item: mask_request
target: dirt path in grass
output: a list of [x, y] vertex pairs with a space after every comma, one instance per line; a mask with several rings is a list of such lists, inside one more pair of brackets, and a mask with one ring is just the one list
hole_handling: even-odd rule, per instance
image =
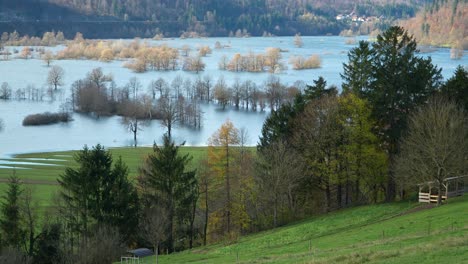
[[[58, 185], [60, 184], [56, 181], [53, 181], [37, 180], [36, 180], [25, 179], [20, 181], [25, 184], [42, 185]], [[6, 179], [2, 178], [1, 180], [0, 178], [0, 183], [8, 183], [9, 181], [9, 179]]]
[[429, 203], [429, 204], [420, 205], [416, 207], [405, 211], [400, 214], [399, 216], [413, 213], [424, 210], [431, 209], [437, 206], [435, 205], [437, 204], [433, 204]]

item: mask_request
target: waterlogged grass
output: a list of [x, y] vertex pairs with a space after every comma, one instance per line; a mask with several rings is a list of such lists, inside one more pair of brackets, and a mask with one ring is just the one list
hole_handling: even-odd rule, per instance
[[[414, 263], [418, 262], [431, 263], [468, 263], [468, 196], [450, 200], [448, 204], [440, 207], [413, 212], [407, 210], [419, 205], [404, 203], [399, 203], [365, 206], [343, 210], [277, 229], [259, 233], [241, 238], [232, 244], [222, 243], [169, 255], [159, 256], [160, 263]], [[145, 263], [154, 263], [154, 259], [148, 258]]]
[[[3, 166], [17, 167], [19, 168], [0, 168], [0, 180], [5, 181], [14, 171], [21, 179], [35, 183], [46, 184], [56, 184], [56, 180], [64, 171], [66, 167], [74, 167], [77, 165], [72, 157], [79, 151], [65, 151], [61, 152], [34, 153], [26, 154], [20, 154], [15, 156], [11, 159], [0, 159], [0, 166], [4, 160], [9, 163]], [[111, 148], [109, 149], [113, 156], [114, 160], [120, 157], [126, 163], [129, 168], [130, 177], [135, 177], [138, 173], [138, 169], [143, 163], [145, 157], [154, 150], [150, 147], [140, 147], [136, 148]], [[181, 153], [193, 156], [191, 166], [196, 168], [199, 160], [206, 156], [207, 151], [207, 147], [181, 147]], [[16, 164], [11, 164], [11, 162], [16, 162]], [[37, 164], [28, 164], [30, 163], [39, 163]]]
[[[77, 165], [74, 160], [74, 156], [78, 151], [68, 151], [20, 154], [8, 159], [0, 159], [0, 166], [18, 167], [16, 168], [0, 168], [0, 198], [4, 195], [9, 177], [14, 173], [29, 187], [32, 187], [34, 200], [39, 201], [39, 205], [43, 208], [51, 205], [53, 195], [59, 188], [57, 180], [60, 175], [64, 173], [66, 167], [76, 167]], [[117, 160], [120, 156], [127, 165], [129, 169], [129, 177], [135, 179], [138, 174], [138, 168], [142, 166], [145, 158], [148, 154], [153, 152], [153, 148], [149, 147], [144, 147], [132, 148], [109, 148], [114, 160]], [[199, 161], [207, 156], [207, 147], [181, 147], [181, 154], [190, 154], [193, 158], [191, 163], [189, 164], [192, 169], [198, 168]], [[253, 152], [256, 148], [248, 148]]]

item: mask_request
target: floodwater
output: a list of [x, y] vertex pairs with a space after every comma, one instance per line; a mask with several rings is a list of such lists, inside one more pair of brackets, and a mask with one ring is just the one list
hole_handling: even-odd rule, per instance
[[[59, 60], [51, 64], [61, 66], [65, 71], [64, 95], [53, 102], [9, 101], [0, 101], [0, 117], [4, 124], [4, 129], [0, 133], [0, 158], [17, 153], [80, 149], [85, 145], [92, 146], [99, 143], [107, 147], [133, 146], [133, 135], [122, 126], [118, 116], [96, 118], [79, 114], [73, 114], [74, 121], [66, 124], [58, 124], [35, 127], [24, 127], [21, 122], [26, 115], [48, 111], [56, 112], [68, 96], [71, 82], [85, 77], [86, 73], [97, 67], [101, 67], [106, 74], [112, 74], [118, 86], [123, 86], [131, 77], [137, 77], [145, 89], [151, 81], [161, 77], [170, 82], [178, 75], [194, 80], [199, 76], [181, 70], [175, 71], [136, 73], [123, 67], [124, 61], [105, 62], [82, 60]], [[165, 44], [172, 47], [190, 46], [194, 52], [198, 46], [209, 45], [214, 52], [203, 59], [206, 64], [205, 71], [200, 73], [201, 76], [209, 75], [215, 83], [221, 75], [229, 85], [237, 78], [242, 81], [248, 79], [260, 85], [268, 78], [269, 73], [237, 73], [218, 70], [218, 63], [224, 54], [230, 59], [235, 53], [247, 54], [250, 50], [255, 53], [265, 52], [266, 47], [277, 47], [284, 50], [282, 60], [286, 65], [291, 55], [309, 56], [317, 53], [322, 59], [322, 67], [318, 69], [295, 71], [289, 64], [287, 70], [275, 75], [284, 83], [291, 84], [298, 80], [310, 83], [322, 75], [330, 85], [341, 86], [342, 63], [347, 62], [347, 52], [355, 45], [346, 45], [344, 37], [330, 36], [302, 37], [304, 44], [302, 48], [294, 47], [294, 37], [252, 38], [213, 38], [191, 39], [170, 39], [159, 41], [148, 41], [153, 45]], [[203, 122], [200, 130], [177, 126], [173, 131], [173, 137], [178, 144], [185, 141], [187, 145], [199, 146], [206, 145], [209, 138], [227, 119], [231, 120], [237, 128], [245, 128], [249, 134], [248, 145], [256, 145], [264, 121], [269, 112], [254, 112], [229, 108], [223, 111], [217, 104], [202, 104]], [[15, 90], [33, 84], [36, 88], [45, 87], [48, 69], [40, 59], [13, 59], [8, 61], [0, 61], [0, 83], [7, 82]], [[441, 48], [422, 56], [432, 56], [433, 63], [443, 68], [444, 79], [451, 77], [457, 65], [468, 65], [468, 55], [460, 60], [450, 60], [450, 50]], [[138, 133], [138, 145], [148, 146], [160, 141], [165, 129], [158, 121], [153, 121]], [[230, 47], [221, 49], [213, 49], [216, 41]], [[55, 47], [49, 49], [56, 50], [64, 47]]]

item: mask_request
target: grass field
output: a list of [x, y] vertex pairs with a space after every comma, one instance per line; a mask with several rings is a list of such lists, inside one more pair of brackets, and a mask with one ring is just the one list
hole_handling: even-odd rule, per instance
[[[343, 210], [284, 227], [243, 237], [231, 244], [222, 243], [169, 255], [159, 256], [160, 263], [468, 263], [468, 195], [448, 201], [449, 204], [430, 209], [421, 208], [418, 204], [399, 203], [364, 206]], [[155, 263], [153, 258], [147, 258], [144, 263]]]
[[[38, 202], [41, 207], [46, 207], [50, 205], [54, 193], [58, 190], [57, 179], [64, 171], [66, 167], [73, 167], [77, 165], [74, 161], [73, 157], [77, 151], [64, 151], [62, 152], [50, 152], [42, 153], [20, 154], [8, 159], [0, 159], [0, 165], [5, 162], [16, 162], [16, 165], [2, 164], [5, 166], [15, 166], [19, 167], [15, 169], [9, 168], [0, 168], [0, 198], [7, 186], [8, 179], [14, 172], [25, 182], [27, 186], [33, 188], [33, 198]], [[138, 173], [138, 169], [142, 164], [146, 155], [152, 152], [152, 147], [140, 147], [136, 148], [109, 148], [115, 161], [120, 155], [129, 168], [129, 176], [134, 179]], [[193, 157], [192, 166], [195, 168], [200, 160], [207, 154], [207, 147], [181, 147], [181, 153], [188, 153]]]

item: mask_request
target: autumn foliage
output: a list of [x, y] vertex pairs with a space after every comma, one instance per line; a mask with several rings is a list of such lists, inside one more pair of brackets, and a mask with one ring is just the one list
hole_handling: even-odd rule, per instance
[[467, 34], [468, 26], [466, 19], [468, 16], [468, 1], [448, 0], [450, 1], [434, 1], [432, 5], [422, 9], [415, 17], [399, 23], [404, 27], [412, 34], [413, 34], [420, 44], [426, 45], [447, 46], [454, 47], [459, 50], [468, 49], [468, 38]]

